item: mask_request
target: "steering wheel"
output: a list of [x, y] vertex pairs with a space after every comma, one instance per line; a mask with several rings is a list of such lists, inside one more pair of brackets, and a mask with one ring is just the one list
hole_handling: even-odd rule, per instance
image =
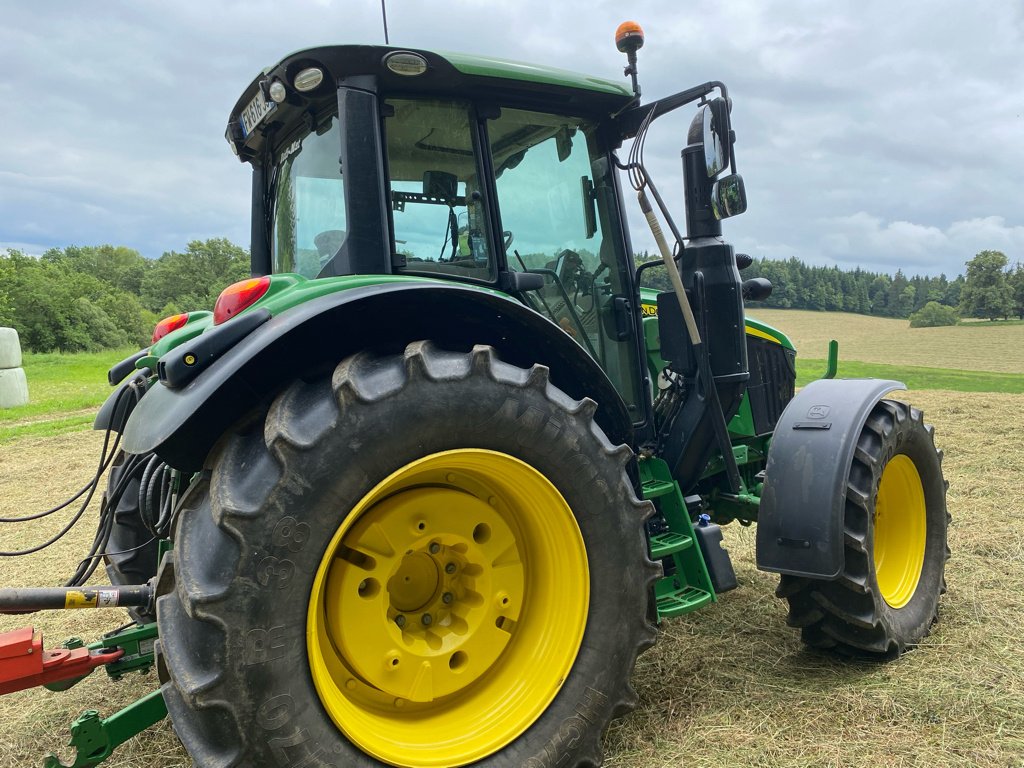
[[343, 230], [326, 230], [314, 236], [314, 244], [318, 251], [321, 260], [332, 258], [339, 251], [347, 233]]

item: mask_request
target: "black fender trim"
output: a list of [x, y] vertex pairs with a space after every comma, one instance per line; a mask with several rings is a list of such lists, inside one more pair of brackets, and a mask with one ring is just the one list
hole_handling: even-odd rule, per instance
[[802, 389], [787, 406], [776, 427], [768, 455], [758, 517], [756, 544], [757, 567], [762, 570], [797, 576], [825, 579], [837, 579], [844, 566], [844, 522], [846, 483], [858, 438], [873, 407], [886, 393], [907, 388], [899, 381], [873, 379], [832, 379], [814, 381]]
[[[110, 395], [100, 408], [94, 420], [93, 430], [110, 430], [114, 432], [122, 432], [131, 413], [140, 400], [141, 395], [146, 391], [150, 373], [149, 369], [144, 369], [128, 380], [120, 384]], [[136, 392], [127, 391], [135, 388]]]
[[466, 349], [475, 344], [492, 345], [503, 359], [525, 368], [537, 362], [550, 368], [552, 382], [575, 399], [590, 397], [599, 404], [594, 418], [614, 444], [632, 444], [632, 421], [625, 405], [604, 371], [590, 355], [554, 323], [509, 297], [456, 284], [405, 282], [369, 285], [319, 297], [277, 315], [251, 332], [185, 385], [175, 390], [162, 384], [152, 387], [131, 414], [124, 432], [124, 449], [132, 453], [155, 452], [172, 467], [185, 471], [199, 471], [213, 445], [230, 426], [297, 377], [329, 371], [343, 358], [365, 348], [395, 352], [411, 341], [429, 339], [454, 349]]

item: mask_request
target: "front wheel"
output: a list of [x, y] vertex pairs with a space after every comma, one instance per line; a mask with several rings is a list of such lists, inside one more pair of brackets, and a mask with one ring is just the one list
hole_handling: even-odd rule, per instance
[[549, 382], [546, 368], [523, 369], [500, 362], [489, 347], [455, 354], [418, 341], [397, 356], [359, 354], [340, 363], [331, 378], [296, 382], [275, 399], [265, 417], [241, 426], [212, 456], [212, 474], [183, 499], [175, 540], [174, 589], [158, 599], [164, 695], [177, 732], [198, 766], [325, 764], [350, 766], [595, 765], [600, 762], [599, 736], [610, 719], [634, 705], [628, 679], [638, 653], [654, 641], [646, 605], [657, 570], [647, 557], [642, 522], [651, 508], [637, 499], [625, 470], [632, 457], [627, 447], [613, 447], [593, 420], [594, 402], [574, 401]]
[[949, 555], [947, 532], [946, 487], [941, 468], [941, 453], [934, 448], [933, 429], [924, 423], [921, 412], [899, 401], [882, 400], [874, 406], [860, 434], [845, 486], [845, 566], [835, 582], [783, 575], [777, 594], [790, 602], [789, 624], [802, 630], [802, 640], [812, 647], [832, 649], [845, 654], [890, 658], [898, 655], [924, 638], [937, 618], [939, 595], [945, 591], [944, 568]]

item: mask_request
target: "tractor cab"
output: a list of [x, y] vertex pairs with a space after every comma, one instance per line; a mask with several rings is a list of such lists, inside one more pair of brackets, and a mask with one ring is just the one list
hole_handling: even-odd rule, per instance
[[628, 406], [643, 420], [638, 309], [628, 237], [620, 217], [619, 190], [612, 151], [618, 141], [609, 117], [629, 105], [634, 95], [621, 84], [494, 60], [381, 47], [339, 46], [298, 52], [255, 80], [233, 110], [227, 138], [240, 158], [254, 165], [253, 273], [295, 273], [311, 278], [358, 274], [388, 274], [448, 279], [511, 293], [553, 322], [602, 364]]

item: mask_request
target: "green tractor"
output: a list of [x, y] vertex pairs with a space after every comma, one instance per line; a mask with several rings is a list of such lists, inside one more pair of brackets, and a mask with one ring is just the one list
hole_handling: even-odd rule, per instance
[[[312, 766], [589, 766], [601, 764], [601, 732], [637, 704], [629, 680], [638, 654], [655, 643], [659, 620], [700, 609], [737, 584], [719, 525], [757, 523], [757, 567], [782, 574], [778, 592], [807, 645], [856, 656], [893, 658], [928, 634], [943, 590], [947, 519], [941, 457], [919, 411], [883, 396], [901, 386], [897, 381], [820, 379], [794, 394], [796, 351], [783, 333], [745, 315], [744, 301], [767, 297], [771, 284], [739, 275], [751, 261], [723, 241], [721, 221], [746, 209], [725, 85], [712, 81], [655, 101], [641, 101], [635, 60], [643, 32], [629, 22], [616, 33], [633, 85], [483, 57], [364, 45], [320, 47], [295, 53], [255, 77], [232, 110], [226, 137], [234, 153], [252, 168], [252, 278], [224, 289], [213, 309], [164, 319], [149, 347], [110, 371], [115, 390], [96, 423], [122, 436], [104, 504], [109, 602], [127, 604], [155, 647], [122, 656], [156, 664], [161, 684], [132, 721], [137, 728], [167, 712], [185, 748], [201, 768]], [[677, 228], [643, 164], [643, 141], [651, 121], [688, 104], [697, 107], [682, 150], [686, 235]], [[635, 193], [663, 259], [636, 265], [626, 224], [627, 198]], [[78, 741], [80, 765], [92, 765], [132, 729], [93, 715], [75, 726], [107, 739], [102, 751]], [[671, 291], [640, 288], [649, 269], [659, 269]], [[114, 654], [125, 633], [112, 633], [89, 652]], [[102, 590], [81, 589], [75, 601], [103, 605]]]

